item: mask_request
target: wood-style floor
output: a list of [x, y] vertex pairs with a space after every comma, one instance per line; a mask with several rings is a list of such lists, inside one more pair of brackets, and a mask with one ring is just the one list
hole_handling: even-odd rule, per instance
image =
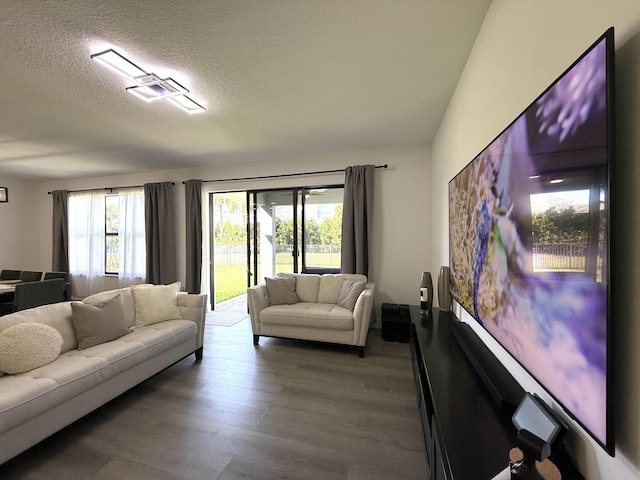
[[85, 479], [119, 480], [142, 479], [234, 480], [238, 479], [281, 480], [365, 480], [423, 479], [427, 477], [408, 344], [382, 342], [379, 329], [370, 331], [364, 359], [359, 358], [355, 349], [289, 340], [262, 338], [258, 348], [253, 347], [248, 318], [229, 328], [207, 325], [204, 358], [199, 364], [190, 356], [0, 467], [0, 479], [66, 480]]

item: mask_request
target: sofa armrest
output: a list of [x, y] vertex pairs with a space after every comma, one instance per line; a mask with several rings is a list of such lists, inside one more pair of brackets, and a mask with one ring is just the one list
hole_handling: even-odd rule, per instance
[[207, 300], [208, 296], [205, 294], [195, 294], [179, 293], [177, 296], [177, 304], [180, 311], [182, 319], [194, 321], [197, 326], [197, 349], [203, 348], [205, 323], [207, 307]]
[[354, 323], [354, 344], [360, 346], [365, 346], [373, 309], [375, 287], [375, 283], [369, 282], [359, 296], [356, 302], [353, 313]]
[[248, 299], [249, 312], [253, 333], [255, 335], [260, 335], [260, 312], [265, 308], [269, 306], [269, 299], [266, 284], [262, 284], [250, 287], [247, 289]]

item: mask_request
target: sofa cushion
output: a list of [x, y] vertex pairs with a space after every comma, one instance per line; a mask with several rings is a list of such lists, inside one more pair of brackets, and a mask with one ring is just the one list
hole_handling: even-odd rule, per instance
[[336, 304], [353, 312], [357, 299], [366, 286], [366, 282], [361, 280], [343, 279], [343, 281], [339, 295]]
[[326, 274], [321, 277], [318, 295], [318, 303], [323, 303], [336, 304], [343, 282], [343, 278], [337, 275], [331, 274]]
[[135, 311], [135, 315], [134, 326], [138, 327], [168, 320], [180, 319], [180, 311], [177, 305], [177, 294], [180, 288], [180, 281], [169, 285], [137, 285], [131, 286], [131, 291], [133, 295]]
[[4, 316], [0, 316], [0, 332], [11, 326], [21, 323], [39, 323], [51, 326], [59, 332], [63, 340], [60, 354], [77, 348], [77, 341], [72, 321], [71, 301], [58, 303], [41, 306], [17, 312]]
[[77, 302], [72, 302], [73, 322], [78, 342], [78, 350], [80, 350], [118, 338], [130, 332], [125, 319], [122, 300], [122, 296], [119, 294], [114, 297], [97, 304], [93, 305]]
[[277, 277], [273, 278], [265, 277], [265, 281], [269, 297], [269, 301], [270, 305], [288, 305], [298, 303], [298, 298], [296, 292], [296, 278], [292, 277]]
[[296, 293], [300, 302], [314, 303], [318, 302], [318, 295], [320, 282], [321, 278], [320, 275], [312, 274], [296, 274]]
[[294, 305], [276, 305], [267, 307], [260, 312], [260, 322], [265, 324], [280, 325], [299, 327], [311, 327], [324, 329], [326, 328], [340, 330], [353, 330], [354, 326], [353, 319], [353, 313], [345, 308], [333, 304], [311, 303], [298, 303]]
[[10, 374], [17, 374], [29, 371], [52, 362], [59, 356], [63, 342], [62, 337], [56, 329], [50, 326], [38, 323], [31, 322], [14, 325], [4, 330], [0, 335], [0, 371]]

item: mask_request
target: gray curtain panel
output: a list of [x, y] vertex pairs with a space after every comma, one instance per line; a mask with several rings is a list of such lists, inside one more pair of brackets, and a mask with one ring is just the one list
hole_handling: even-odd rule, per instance
[[170, 182], [144, 183], [145, 205], [145, 222], [147, 282], [155, 284], [168, 284], [177, 281], [176, 262], [175, 229], [174, 200], [174, 185]]
[[343, 209], [341, 273], [357, 273], [369, 276], [369, 255], [372, 236], [373, 200], [375, 165], [357, 166], [347, 167], [345, 175]]
[[190, 293], [200, 293], [201, 285], [202, 249], [202, 221], [201, 180], [192, 180], [185, 181], [186, 234], [186, 281], [185, 290]]
[[69, 272], [68, 245], [68, 191], [62, 190], [52, 191], [53, 207], [52, 230], [52, 271]]

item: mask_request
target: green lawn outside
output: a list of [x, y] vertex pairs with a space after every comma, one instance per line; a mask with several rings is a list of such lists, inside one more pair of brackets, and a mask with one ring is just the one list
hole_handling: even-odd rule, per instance
[[228, 265], [222, 266], [218, 265], [216, 268], [216, 290], [215, 288], [216, 295], [215, 304], [219, 303], [225, 300], [238, 296], [246, 291], [246, 264], [239, 264], [235, 265]]

